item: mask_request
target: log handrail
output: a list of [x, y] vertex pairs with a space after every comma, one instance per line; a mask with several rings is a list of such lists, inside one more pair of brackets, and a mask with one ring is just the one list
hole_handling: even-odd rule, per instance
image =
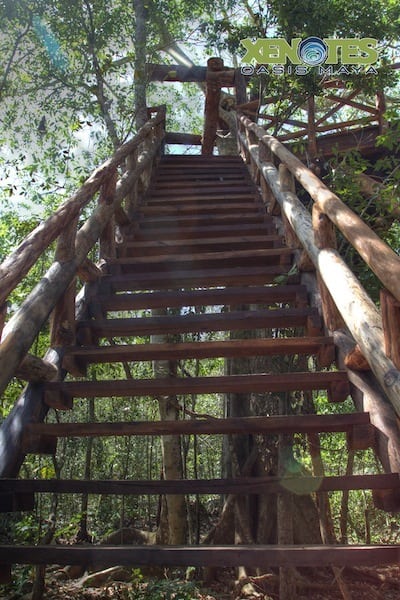
[[[89, 277], [94, 276], [95, 264], [88, 268], [88, 254], [96, 243], [104, 244], [104, 232], [120, 211], [128, 219], [121, 205], [135, 183], [146, 173], [151, 173], [152, 166], [165, 138], [165, 106], [149, 109], [149, 119], [133, 138], [121, 146], [112, 157], [95, 170], [77, 192], [62, 204], [45, 222], [38, 226], [0, 266], [0, 307], [5, 305], [9, 295], [24, 278], [31, 268], [53, 241], [58, 240], [55, 259], [49, 269], [15, 313], [4, 326], [0, 344], [0, 394], [4, 390], [25, 358], [36, 337], [54, 309], [60, 314], [71, 313], [70, 307], [63, 307], [58, 303], [77, 277], [91, 270]], [[99, 201], [84, 224], [77, 230], [79, 215], [99, 191], [100, 195]], [[118, 167], [123, 173], [116, 182]], [[135, 160], [125, 161], [135, 152]], [[54, 342], [58, 334], [52, 333]], [[70, 293], [70, 297], [75, 299], [75, 293]]]
[[389, 291], [396, 300], [400, 301], [400, 257], [367, 226], [365, 222], [347, 206], [309, 169], [280, 142], [243, 114], [238, 114], [239, 143], [247, 161], [251, 164], [251, 172], [265, 181], [274, 201], [278, 203], [285, 218], [289, 222], [301, 244], [311, 259], [318, 274], [326, 286], [333, 299], [340, 314], [398, 415], [400, 416], [400, 372], [385, 351], [385, 339], [382, 318], [379, 311], [362, 286], [334, 248], [325, 247], [318, 240], [310, 213], [293, 192], [281, 188], [277, 166], [279, 162], [290, 171], [301, 186], [308, 192], [314, 203], [314, 212], [326, 219], [336, 227], [356, 250], [363, 260], [376, 275], [385, 289]]
[[92, 199], [116, 168], [121, 165], [128, 156], [132, 154], [165, 118], [165, 107], [159, 107], [155, 116], [150, 119], [138, 132], [133, 138], [117, 149], [113, 156], [93, 171], [77, 192], [61, 204], [59, 208], [42, 223], [33, 230], [9, 256], [0, 265], [0, 305], [3, 305], [8, 296], [22, 280], [41, 255], [47, 248], [60, 234], [64, 229], [66, 224], [76, 217], [81, 211]]

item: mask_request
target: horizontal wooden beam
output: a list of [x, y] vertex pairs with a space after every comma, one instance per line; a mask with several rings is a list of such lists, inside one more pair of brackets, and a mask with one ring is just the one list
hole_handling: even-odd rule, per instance
[[33, 545], [19, 546], [0, 546], [0, 564], [75, 564], [92, 566], [127, 565], [131, 567], [144, 565], [181, 566], [204, 566], [223, 567], [246, 566], [275, 567], [282, 566], [303, 567], [364, 565], [396, 564], [400, 562], [400, 545], [376, 545], [368, 546], [362, 545], [352, 546], [340, 545], [288, 546], [266, 545], [206, 546], [97, 546], [91, 544], [75, 546], [66, 545], [38, 546]]
[[367, 426], [370, 422], [368, 413], [350, 413], [333, 415], [293, 415], [289, 416], [228, 418], [188, 419], [173, 421], [147, 421], [100, 423], [39, 423], [27, 425], [25, 429], [25, 440], [35, 436], [58, 437], [78, 437], [142, 435], [195, 435], [260, 434], [295, 433], [336, 432], [351, 432], [354, 427]]
[[262, 494], [291, 493], [298, 495], [306, 495], [317, 492], [361, 490], [380, 490], [399, 489], [399, 474], [380, 474], [376, 475], [361, 475], [326, 477], [322, 478], [316, 477], [242, 477], [234, 479], [176, 480], [148, 480], [138, 481], [116, 480], [78, 480], [36, 479], [0, 480], [0, 499], [2, 493], [26, 494], [39, 493], [81, 494], [122, 495], [203, 494]]
[[202, 141], [202, 136], [198, 134], [192, 134], [173, 132], [167, 132], [165, 139], [165, 144], [189, 145], [201, 145]]
[[149, 81], [158, 81], [162, 82], [166, 81], [185, 82], [205, 82], [206, 79], [207, 67], [196, 66], [170, 65], [147, 63], [146, 66], [146, 79]]

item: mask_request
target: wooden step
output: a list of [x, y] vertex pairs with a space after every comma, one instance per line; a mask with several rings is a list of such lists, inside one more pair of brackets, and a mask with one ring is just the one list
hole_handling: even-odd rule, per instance
[[276, 234], [276, 229], [272, 220], [267, 219], [258, 224], [249, 224], [245, 223], [239, 224], [221, 225], [216, 225], [212, 224], [187, 227], [170, 226], [169, 228], [157, 228], [153, 230], [145, 229], [137, 229], [133, 231], [134, 240], [140, 241], [153, 240], [197, 239], [215, 237], [233, 237], [236, 233], [240, 236], [258, 236], [263, 235]]
[[331, 337], [304, 337], [302, 338], [289, 338], [236, 340], [174, 343], [140, 344], [136, 345], [88, 346], [71, 347], [66, 349], [64, 360], [74, 359], [84, 374], [87, 365], [93, 363], [105, 363], [162, 360], [176, 360], [188, 358], [200, 359], [221, 357], [226, 358], [274, 355], [314, 355], [318, 356], [319, 367], [329, 367], [335, 359], [335, 346]]
[[161, 194], [147, 198], [145, 206], [153, 207], [160, 206], [185, 206], [190, 204], [195, 207], [205, 205], [216, 204], [222, 208], [232, 204], [242, 203], [245, 208], [252, 208], [256, 207], [265, 212], [261, 198], [255, 193], [244, 192], [235, 191], [237, 192], [228, 194], [215, 193], [212, 191], [205, 195], [200, 195], [196, 193], [186, 194], [181, 194], [169, 193]]
[[151, 200], [162, 200], [174, 202], [175, 198], [179, 198], [184, 199], [189, 205], [192, 201], [196, 201], [217, 205], [220, 199], [224, 199], [229, 202], [233, 199], [250, 202], [254, 206], [262, 206], [262, 202], [256, 203], [255, 200], [259, 198], [258, 192], [254, 186], [244, 183], [240, 183], [236, 185], [230, 185], [225, 181], [220, 187], [214, 182], [206, 186], [196, 186], [194, 182], [193, 187], [175, 188], [156, 188], [152, 190]]
[[277, 477], [273, 476], [261, 477], [240, 477], [233, 479], [173, 480], [166, 481], [144, 480], [98, 480], [14, 479], [0, 480], [0, 498], [2, 493], [24, 494], [35, 493], [123, 495], [158, 495], [169, 494], [173, 495], [190, 494], [259, 494], [296, 493], [296, 495], [307, 495], [315, 492], [386, 489], [399, 489], [399, 474], [341, 476], [320, 478], [316, 477]]
[[30, 446], [30, 440], [38, 436], [55, 437], [139, 436], [149, 435], [153, 436], [170, 435], [221, 435], [236, 434], [249, 435], [264, 434], [262, 435], [325, 433], [352, 433], [356, 429], [371, 427], [369, 413], [347, 413], [345, 414], [326, 414], [320, 415], [310, 414], [258, 417], [203, 418], [168, 421], [139, 421], [104, 423], [97, 422], [83, 423], [40, 423], [30, 424], [26, 426], [24, 439], [26, 447]]
[[138, 210], [138, 218], [146, 217], [171, 216], [198, 215], [222, 215], [239, 213], [240, 214], [244, 213], [258, 215], [265, 215], [265, 209], [260, 205], [251, 201], [245, 202], [242, 200], [236, 203], [211, 203], [207, 202], [189, 203], [186, 202], [179, 204], [175, 202], [175, 195], [170, 202], [160, 202], [159, 204], [149, 203]]
[[261, 214], [256, 214], [253, 212], [244, 212], [234, 214], [209, 214], [176, 216], [154, 217], [143, 217], [138, 220], [137, 225], [139, 229], [151, 229], [155, 231], [159, 228], [165, 228], [170, 225], [175, 228], [196, 227], [209, 226], [211, 222], [215, 228], [220, 223], [224, 225], [230, 224], [234, 225], [241, 224], [251, 225], [252, 224], [263, 224], [268, 221], [268, 217]]
[[192, 269], [201, 269], [208, 268], [213, 269], [236, 268], [246, 266], [250, 264], [254, 267], [258, 266], [275, 265], [286, 266], [288, 272], [292, 263], [293, 250], [286, 247], [281, 248], [250, 250], [234, 250], [222, 252], [205, 252], [186, 255], [182, 253], [176, 254], [132, 257], [111, 259], [106, 260], [109, 274], [127, 273], [162, 272], [188, 271]]
[[188, 306], [233, 306], [251, 304], [273, 305], [277, 303], [282, 304], [291, 304], [303, 308], [307, 307], [307, 288], [302, 285], [279, 285], [244, 287], [232, 287], [183, 291], [179, 290], [147, 293], [138, 293], [103, 295], [111, 292], [109, 284], [113, 281], [108, 277], [104, 277], [100, 283], [100, 294], [95, 298], [105, 311], [135, 310], [145, 308], [150, 309], [164, 307], [174, 308]]
[[117, 380], [50, 382], [44, 384], [44, 398], [47, 405], [58, 409], [71, 409], [73, 404], [73, 398], [106, 397], [129, 397], [150, 396], [157, 397], [166, 393], [172, 395], [236, 393], [259, 393], [316, 390], [327, 390], [329, 402], [342, 402], [347, 398], [350, 392], [350, 388], [346, 373], [341, 371], [331, 372], [299, 372], [279, 374], [238, 375], [232, 376], [200, 377]]
[[18, 546], [4, 545], [0, 546], [0, 564], [33, 564], [82, 565], [101, 568], [118, 565], [133, 567], [145, 565], [174, 566], [195, 566], [230, 567], [241, 566], [266, 568], [286, 566], [297, 567], [342, 566], [398, 564], [400, 560], [400, 545], [311, 545], [265, 545], [205, 546], [138, 546], [128, 545], [110, 546], [87, 544], [89, 545], [47, 545], [43, 546], [29, 545]]
[[180, 186], [200, 181], [207, 182], [209, 186], [216, 181], [225, 181], [229, 182], [236, 181], [249, 181], [254, 185], [248, 171], [243, 172], [236, 169], [222, 169], [219, 171], [203, 170], [203, 172], [194, 172], [192, 171], [189, 173], [184, 170], [176, 168], [165, 169], [157, 170], [154, 186], [164, 186], [172, 187], [176, 184]]
[[170, 179], [166, 181], [166, 182], [159, 178], [156, 181], [151, 191], [152, 197], [156, 196], [161, 191], [174, 194], [179, 193], [183, 190], [196, 190], [199, 194], [203, 189], [206, 190], [216, 192], [221, 190], [228, 194], [232, 191], [238, 189], [242, 191], [247, 190], [255, 191], [254, 183], [249, 179], [246, 180], [239, 176], [234, 179], [225, 180], [221, 177], [215, 178], [212, 181], [208, 180], [198, 180], [194, 177], [185, 181], [174, 181], [172, 184]]
[[227, 331], [305, 327], [311, 336], [311, 330], [318, 332], [322, 331], [322, 325], [318, 310], [311, 308], [286, 308], [273, 310], [250, 310], [225, 312], [221, 313], [190, 314], [174, 316], [157, 316], [110, 319], [97, 319], [78, 322], [78, 329], [90, 329], [97, 337], [141, 336], [155, 334], [173, 334], [194, 332]]
[[[277, 276], [287, 275], [288, 270], [287, 266], [277, 265], [257, 267], [237, 267], [221, 269], [202, 269], [164, 273], [136, 273], [108, 276], [104, 277], [115, 291], [123, 291], [172, 289], [177, 289], [197, 287], [251, 285], [262, 285], [273, 283]], [[287, 279], [293, 282], [297, 280], [297, 276]]]
[[204, 252], [213, 252], [235, 250], [252, 250], [282, 247], [282, 237], [278, 235], [266, 235], [262, 236], [246, 236], [234, 237], [173, 240], [134, 241], [126, 242], [117, 246], [117, 252], [119, 257], [130, 256], [148, 256], [176, 254], [184, 254]]

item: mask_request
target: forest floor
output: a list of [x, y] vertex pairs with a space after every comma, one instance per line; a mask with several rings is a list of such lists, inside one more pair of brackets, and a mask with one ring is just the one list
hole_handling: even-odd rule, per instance
[[[153, 579], [146, 579], [137, 571], [132, 572], [120, 568], [120, 572], [126, 575], [121, 576], [109, 569], [96, 578], [97, 574], [86, 575], [78, 579], [67, 579], [65, 572], [53, 570], [46, 574], [46, 589], [42, 600], [231, 600], [279, 600], [278, 585], [278, 577], [272, 573], [258, 577], [250, 577], [237, 581], [233, 570], [221, 571], [216, 580], [205, 588], [199, 581], [186, 581], [183, 576], [180, 580], [176, 576]], [[400, 565], [381, 568], [348, 568], [334, 572], [329, 569], [314, 571], [296, 572], [297, 590], [294, 600], [400, 600]], [[32, 594], [26, 590], [24, 595], [0, 595], [1, 600], [30, 600]], [[118, 581], [118, 579], [130, 579], [130, 581]]]

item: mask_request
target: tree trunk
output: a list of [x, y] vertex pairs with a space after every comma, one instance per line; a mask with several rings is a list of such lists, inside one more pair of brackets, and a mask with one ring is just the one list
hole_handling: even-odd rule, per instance
[[146, 86], [147, 86], [146, 75], [146, 39], [147, 29], [146, 25], [147, 15], [147, 9], [143, 0], [134, 0], [135, 20], [135, 105], [136, 125], [138, 129], [146, 123], [147, 119]]
[[[158, 536], [158, 543], [185, 544], [187, 536], [187, 513], [185, 495], [167, 495], [161, 507], [161, 515]], [[163, 466], [163, 477], [167, 480], [183, 478], [183, 465], [181, 447], [181, 441], [179, 436], [165, 435], [161, 437]], [[160, 416], [161, 420], [177, 420], [179, 416], [179, 410], [177, 398], [166, 394], [158, 397]], [[176, 377], [176, 361], [153, 361], [154, 378], [161, 378]], [[152, 343], [167, 343], [167, 336], [161, 335], [153, 335], [151, 339]], [[154, 316], [166, 315], [165, 308], [152, 311]]]

